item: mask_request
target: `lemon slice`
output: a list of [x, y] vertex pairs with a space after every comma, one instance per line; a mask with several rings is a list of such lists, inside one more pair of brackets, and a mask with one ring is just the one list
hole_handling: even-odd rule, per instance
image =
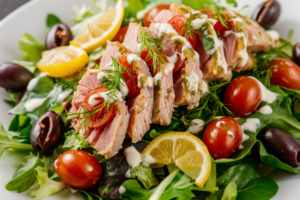
[[124, 12], [123, 4], [122, 0], [118, 0], [116, 7], [104, 13], [99, 14], [86, 21], [82, 28], [74, 40], [70, 42], [70, 43], [79, 47], [83, 49], [88, 52], [90, 52], [96, 49], [101, 46], [105, 45], [107, 40], [112, 40], [118, 32], [121, 26], [123, 20]]
[[170, 164], [174, 164], [189, 176], [195, 180], [196, 185], [202, 188], [206, 182], [210, 175], [211, 169], [211, 164], [210, 155], [204, 143], [200, 139], [195, 136], [188, 133], [182, 132], [174, 132], [170, 133], [164, 134], [158, 137], [148, 144], [141, 154], [143, 158], [143, 162], [146, 164], [150, 164], [151, 167], [156, 168], [166, 165]]
[[63, 77], [68, 76], [77, 72], [87, 64], [89, 60], [88, 56], [86, 52], [80, 48], [71, 45], [69, 46], [65, 46], [57, 47], [53, 49], [45, 51], [42, 54], [42, 58], [37, 64], [38, 69], [42, 72], [44, 72], [48, 74], [48, 76], [53, 77]]

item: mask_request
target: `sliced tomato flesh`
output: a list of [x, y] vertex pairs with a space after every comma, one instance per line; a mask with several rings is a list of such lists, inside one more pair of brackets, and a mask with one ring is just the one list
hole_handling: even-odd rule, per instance
[[[149, 68], [149, 70], [151, 74], [153, 77], [158, 73], [161, 71], [160, 67], [161, 66], [157, 65], [154, 70], [153, 61], [153, 60], [151, 56], [148, 56], [149, 53], [148, 50], [145, 49], [141, 54], [141, 57], [146, 63]], [[160, 51], [165, 60], [167, 60], [167, 56], [161, 51]]]
[[[93, 90], [86, 96], [82, 104], [82, 105], [88, 112], [92, 113], [90, 121], [90, 127], [93, 128], [98, 128], [103, 126], [109, 123], [113, 118], [116, 115], [115, 110], [113, 103], [109, 104], [109, 106], [108, 106], [104, 104], [105, 100], [99, 95], [102, 93], [107, 91], [108, 90], [104, 87], [100, 87]], [[96, 104], [90, 104], [91, 99], [89, 98], [93, 98], [93, 100], [91, 100], [96, 102]]]
[[[123, 56], [119, 61], [120, 63], [124, 68], [122, 68], [122, 74], [124, 78], [126, 84], [129, 90], [127, 97], [134, 97], [139, 94], [140, 90], [140, 89], [138, 86], [138, 75], [134, 69], [132, 64], [128, 63], [127, 56]], [[125, 67], [127, 69], [124, 69]]]

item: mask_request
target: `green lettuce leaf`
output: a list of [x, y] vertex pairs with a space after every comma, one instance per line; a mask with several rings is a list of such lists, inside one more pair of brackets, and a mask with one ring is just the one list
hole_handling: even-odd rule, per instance
[[10, 191], [16, 191], [19, 193], [25, 192], [26, 191], [35, 183], [36, 179], [37, 172], [35, 169], [42, 164], [42, 161], [38, 158], [40, 157], [33, 155], [31, 152], [30, 154], [27, 158], [26, 156], [27, 163], [21, 163], [19, 166], [19, 167], [15, 173], [12, 180], [6, 185], [6, 189]]
[[152, 192], [150, 190], [146, 190], [144, 189], [139, 185], [137, 180], [131, 179], [126, 181], [121, 185], [126, 189], [125, 193], [122, 194], [122, 197], [125, 196], [129, 197], [132, 200], [136, 200], [147, 199], [151, 196]]
[[145, 188], [149, 190], [152, 186], [158, 185], [158, 182], [153, 173], [152, 168], [144, 166], [141, 162], [139, 165], [134, 168], [130, 171], [131, 175], [134, 177], [136, 176], [139, 181], [141, 181]]
[[102, 200], [102, 198], [100, 196], [90, 193], [87, 192], [82, 190], [78, 190], [71, 188], [70, 189], [73, 194], [78, 193], [79, 193], [84, 200]]
[[46, 20], [46, 24], [48, 28], [50, 28], [56, 24], [61, 23], [62, 23], [61, 21], [56, 15], [52, 14], [48, 14]]
[[[239, 164], [231, 167], [222, 174], [217, 180], [217, 185], [219, 188], [219, 190], [209, 196], [208, 199], [212, 199], [221, 200], [226, 197], [228, 197], [231, 195], [225, 193], [226, 188], [228, 191], [234, 190], [233, 186], [227, 187], [234, 182], [237, 191], [237, 195], [236, 199], [241, 200], [248, 199], [246, 200], [255, 199], [264, 200], [268, 200], [275, 196], [278, 190], [278, 186], [275, 182], [268, 178], [260, 178], [256, 171], [248, 165], [243, 165]], [[233, 194], [236, 192], [232, 193]]]
[[63, 148], [70, 150], [77, 150], [91, 147], [88, 141], [87, 141], [77, 132], [73, 130], [66, 133], [65, 134], [66, 140], [63, 146]]
[[23, 151], [29, 151], [33, 150], [31, 144], [23, 144], [15, 141], [10, 137], [8, 135], [4, 129], [3, 125], [0, 122], [0, 157], [6, 151], [10, 151], [10, 152], [22, 150]]
[[11, 122], [8, 129], [9, 133], [12, 137], [13, 140], [18, 142], [23, 143], [30, 144], [30, 134], [32, 126], [30, 123], [31, 122], [30, 118], [24, 115], [16, 115]]
[[52, 180], [48, 177], [48, 172], [47, 165], [50, 163], [46, 163], [43, 167], [39, 166], [35, 169], [37, 171], [37, 175], [36, 177], [40, 186], [40, 188], [36, 190], [31, 192], [31, 196], [36, 198], [33, 199], [35, 200], [41, 200], [46, 197], [50, 195], [54, 194], [63, 190], [66, 188], [67, 184], [63, 182], [59, 182]]
[[237, 196], [237, 190], [235, 182], [230, 182], [226, 187], [225, 189], [222, 197], [221, 200], [235, 200]]
[[37, 40], [31, 35], [27, 33], [24, 33], [19, 41], [19, 50], [23, 51], [22, 52], [21, 57], [26, 61], [30, 61], [34, 63], [37, 63], [41, 58], [41, 54], [45, 49], [43, 42]]
[[128, 7], [132, 14], [133, 13], [137, 13], [139, 11], [144, 9], [145, 7], [145, 6], [141, 0], [127, 0], [129, 6]]

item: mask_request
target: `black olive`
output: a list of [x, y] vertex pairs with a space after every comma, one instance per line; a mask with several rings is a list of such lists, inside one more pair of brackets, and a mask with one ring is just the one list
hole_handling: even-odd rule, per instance
[[299, 66], [300, 66], [300, 43], [299, 43], [295, 44], [295, 45], [293, 49], [293, 59], [295, 63]]
[[277, 0], [269, 0], [259, 6], [255, 9], [253, 14], [251, 18], [255, 21], [259, 23], [260, 25], [266, 29], [269, 29], [278, 19], [280, 15], [281, 11], [281, 7]]
[[31, 143], [35, 151], [36, 151], [42, 154], [51, 154], [53, 151], [59, 144], [62, 133], [63, 122], [61, 118], [58, 114], [53, 111], [50, 111], [41, 116], [38, 120], [34, 125], [31, 131], [30, 136]]
[[69, 41], [73, 39], [73, 36], [69, 28], [64, 24], [60, 23], [53, 26], [49, 31], [46, 38], [45, 42], [45, 46], [47, 50], [52, 49], [59, 46], [64, 46], [69, 45]]
[[266, 149], [268, 153], [273, 155], [283, 162], [293, 167], [295, 167], [300, 166], [300, 145], [299, 141], [290, 134], [286, 132], [279, 129], [273, 128], [269, 128], [261, 131], [257, 136], [258, 139], [262, 142]]
[[19, 65], [14, 63], [6, 62], [7, 63], [3, 63], [0, 68], [0, 87], [2, 87], [9, 90], [20, 90], [24, 89], [32, 78], [34, 78], [34, 75], [29, 71], [25, 68]]

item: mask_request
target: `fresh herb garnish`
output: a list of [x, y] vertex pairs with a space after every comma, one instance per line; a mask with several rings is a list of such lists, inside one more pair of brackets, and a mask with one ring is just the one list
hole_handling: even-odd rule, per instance
[[214, 0], [210, 0], [211, 3], [215, 11], [216, 12], [219, 19], [222, 25], [228, 29], [227, 23], [224, 18], [222, 14], [219, 12], [221, 12], [221, 8]]
[[142, 28], [141, 29], [141, 38], [140, 38], [142, 45], [140, 50], [137, 54], [140, 56], [145, 49], [147, 49], [148, 53], [147, 58], [146, 56], [146, 61], [152, 59], [153, 62], [152, 63], [153, 71], [155, 72], [157, 67], [159, 67], [161, 70], [161, 65], [167, 62], [166, 58], [163, 55], [161, 51], [161, 50], [164, 46], [162, 43], [163, 38], [164, 40], [164, 35], [156, 38], [151, 35], [151, 33], [147, 32]]
[[59, 87], [64, 91], [68, 90], [69, 89], [73, 89], [75, 91], [77, 90], [77, 86], [80, 84], [78, 83], [82, 78], [82, 76], [87, 72], [85, 71], [81, 71], [78, 77], [75, 77], [70, 75], [69, 77], [63, 78], [56, 78], [55, 81], [57, 85], [57, 87]]
[[193, 29], [192, 25], [191, 24], [191, 20], [188, 18], [187, 17], [186, 23], [182, 26], [180, 27], [181, 31], [181, 35], [185, 36], [189, 41], [190, 37], [193, 41], [194, 40]]

